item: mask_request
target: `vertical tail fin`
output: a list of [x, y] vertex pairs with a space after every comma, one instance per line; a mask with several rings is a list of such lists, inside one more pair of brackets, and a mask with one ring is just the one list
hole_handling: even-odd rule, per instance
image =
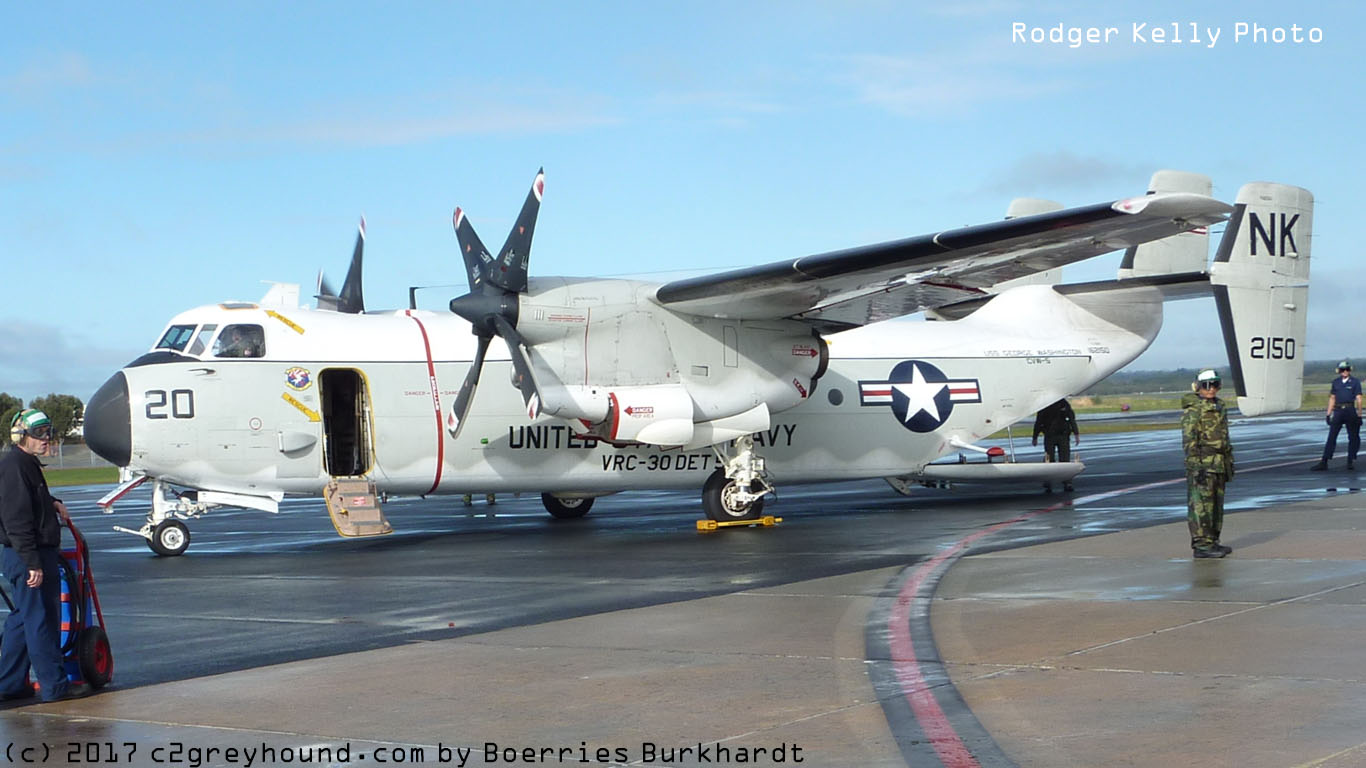
[[1243, 186], [1236, 197], [1234, 211], [1221, 241], [1210, 273], [1240, 411], [1250, 416], [1296, 409], [1301, 405], [1314, 196], [1307, 189], [1257, 181]]
[[[1119, 279], [1206, 271], [1208, 255], [1208, 229], [1202, 226], [1174, 236], [1128, 248], [1123, 257], [1118, 275]], [[1170, 170], [1162, 170], [1155, 173], [1150, 181], [1148, 194], [1175, 192], [1194, 193], [1209, 196], [1213, 190], [1210, 177], [1201, 174]]]

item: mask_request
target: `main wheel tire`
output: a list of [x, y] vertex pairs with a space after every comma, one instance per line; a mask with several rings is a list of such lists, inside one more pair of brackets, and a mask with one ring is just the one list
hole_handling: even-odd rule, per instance
[[595, 501], [592, 497], [582, 498], [561, 498], [549, 493], [542, 493], [541, 497], [544, 507], [554, 518], [563, 520], [581, 518], [587, 514]]
[[106, 634], [101, 627], [86, 627], [77, 633], [77, 659], [79, 668], [84, 679], [90, 686], [97, 689], [106, 686], [112, 679], [114, 664], [113, 654]]
[[726, 477], [722, 469], [718, 469], [710, 475], [703, 488], [702, 498], [704, 511], [708, 518], [717, 522], [732, 522], [756, 520], [760, 518], [764, 505], [764, 499], [760, 498], [747, 505], [741, 505], [734, 501], [733, 495], [738, 489], [736, 485]]
[[159, 556], [179, 556], [186, 551], [190, 543], [190, 535], [187, 527], [180, 520], [170, 519], [161, 522], [154, 529], [148, 543], [149, 548]]

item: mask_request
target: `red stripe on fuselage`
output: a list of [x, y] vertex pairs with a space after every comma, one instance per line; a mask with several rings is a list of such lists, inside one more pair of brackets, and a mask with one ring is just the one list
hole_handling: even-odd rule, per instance
[[433, 484], [427, 493], [429, 494], [437, 490], [442, 476], [444, 460], [444, 440], [439, 388], [435, 372], [428, 334], [419, 318], [412, 315], [410, 311], [405, 311], [406, 315], [413, 319], [421, 332], [424, 348], [430, 388], [433, 402], [437, 434], [437, 449], [435, 475]]

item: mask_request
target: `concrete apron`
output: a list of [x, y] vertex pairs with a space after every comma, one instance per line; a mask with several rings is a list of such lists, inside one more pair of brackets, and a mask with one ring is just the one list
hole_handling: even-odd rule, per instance
[[[655, 765], [796, 764], [815, 766], [904, 766], [909, 758], [905, 733], [892, 734], [884, 705], [905, 693], [877, 686], [874, 672], [887, 658], [868, 653], [869, 639], [885, 629], [888, 585], [905, 575], [901, 569], [884, 569], [771, 588], [268, 667], [99, 695], [76, 702], [19, 707], [0, 714], [0, 740], [21, 745], [102, 745], [120, 758], [132, 742], [139, 751], [122, 765], [170, 764], [151, 750], [182, 744], [182, 764], [194, 757], [184, 750], [275, 748], [277, 758], [253, 764], [284, 764], [278, 751], [349, 747], [351, 764], [375, 763], [406, 748], [408, 764], [459, 765], [463, 748], [469, 765], [643, 764], [643, 742], [666, 748], [713, 745], [710, 754], [656, 755]], [[1366, 496], [1344, 495], [1304, 504], [1229, 515], [1224, 540], [1238, 551], [1225, 560], [1190, 561], [1183, 523], [962, 558], [946, 573], [931, 604], [933, 638], [961, 696], [995, 742], [1003, 761], [1025, 766], [1112, 765], [1349, 766], [1366, 764], [1360, 725], [1366, 712], [1366, 655], [1357, 651], [1366, 623]], [[568, 750], [529, 761], [502, 750]], [[201, 751], [202, 765], [244, 765], [244, 752], [233, 763]], [[497, 744], [497, 763], [483, 760], [487, 744]]]
[[941, 580], [930, 612], [937, 648], [961, 696], [1004, 753], [1021, 766], [1162, 766], [1186, 764], [1240, 766], [1366, 766], [1366, 650], [1366, 495], [1342, 493], [1318, 501], [1233, 514], [1226, 517], [1223, 541], [1237, 550], [1225, 560], [1191, 560], [1185, 524], [1174, 524], [962, 558]]
[[[0, 729], [10, 742], [135, 742], [141, 747], [132, 765], [152, 765], [150, 749], [176, 741], [200, 747], [338, 747], [350, 741], [352, 764], [374, 763], [397, 748], [423, 747], [426, 764], [440, 764], [438, 748], [469, 749], [468, 765], [518, 765], [603, 764], [595, 750], [606, 748], [608, 760], [641, 765], [646, 741], [664, 748], [691, 747], [693, 753], [655, 753], [655, 765], [757, 764], [825, 766], [901, 766], [905, 765], [870, 682], [865, 657], [865, 619], [897, 569], [883, 569], [747, 592], [287, 664], [122, 691], [112, 689], [87, 699], [50, 705], [32, 705], [0, 715]], [[507, 761], [504, 749], [556, 749], [529, 762], [519, 753]], [[484, 762], [486, 744], [497, 744], [498, 762]], [[461, 764], [453, 750], [446, 765]]]

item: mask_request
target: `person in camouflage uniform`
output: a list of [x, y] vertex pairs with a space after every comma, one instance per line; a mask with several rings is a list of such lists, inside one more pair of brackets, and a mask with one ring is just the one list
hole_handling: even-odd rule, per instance
[[[1074, 411], [1065, 398], [1043, 408], [1037, 413], [1033, 431], [1032, 445], [1037, 445], [1040, 434], [1044, 436], [1045, 462], [1068, 462], [1072, 459], [1068, 440], [1071, 436], [1079, 446], [1079, 430]], [[1064, 481], [1062, 489], [1066, 492], [1074, 491], [1071, 481]], [[1052, 493], [1052, 484], [1046, 481], [1043, 485], [1046, 492]]]
[[1195, 391], [1182, 398], [1182, 435], [1188, 484], [1188, 521], [1194, 558], [1221, 558], [1231, 553], [1233, 549], [1219, 543], [1224, 513], [1224, 485], [1234, 477], [1233, 449], [1229, 438], [1227, 416], [1223, 402], [1217, 397], [1221, 382], [1218, 373], [1211, 368], [1200, 371], [1193, 386]]

